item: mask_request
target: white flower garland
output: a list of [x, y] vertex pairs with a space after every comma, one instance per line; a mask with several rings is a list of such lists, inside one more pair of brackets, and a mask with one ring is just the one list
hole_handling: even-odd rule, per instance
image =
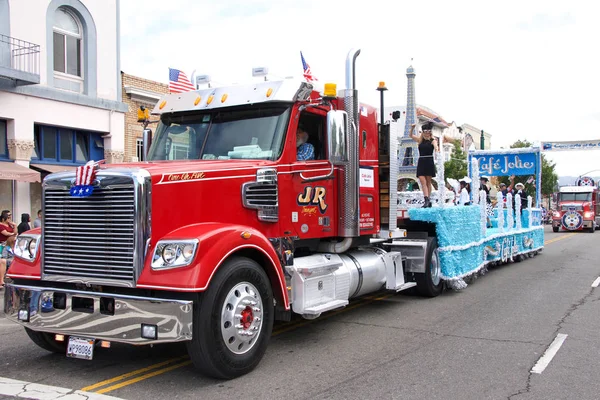
[[489, 240], [496, 239], [496, 238], [530, 232], [545, 228], [542, 226], [537, 226], [532, 228], [523, 228], [518, 231], [514, 230], [511, 232], [507, 232], [497, 233], [483, 238], [476, 242], [472, 242], [464, 245], [449, 246], [439, 247], [438, 250], [439, 252], [454, 251], [465, 250], [475, 246], [478, 246]]
[[[443, 274], [440, 274], [440, 277], [446, 281], [452, 286], [452, 281], [458, 280], [460, 282], [464, 283], [463, 289], [466, 285], [463, 280], [465, 277], [469, 276], [478, 272], [488, 264], [492, 262], [499, 261], [497, 260], [486, 260], [473, 270], [455, 277], [448, 277]], [[536, 248], [528, 249], [524, 251], [513, 253], [513, 256], [530, 253], [536, 251], [543, 249], [544, 245]]]
[[515, 196], [515, 216], [516, 222], [515, 222], [517, 231], [518, 230], [520, 230], [522, 226], [521, 217], [521, 197], [519, 193], [518, 192]]
[[513, 202], [512, 193], [508, 192], [506, 197], [507, 201], [506, 200], [507, 212], [507, 230], [510, 231], [514, 229], [514, 221], [513, 206]]
[[479, 164], [477, 159], [473, 159], [471, 165], [471, 176], [472, 180], [471, 184], [472, 202], [475, 205], [479, 203], [479, 197], [478, 195], [480, 187]]
[[[397, 192], [398, 205], [398, 209], [419, 208], [423, 206], [424, 202], [424, 197], [422, 191], [414, 191], [412, 192]], [[440, 201], [440, 192], [436, 191], [433, 191], [430, 196], [430, 200], [432, 204], [436, 204], [441, 206]], [[453, 203], [455, 197], [454, 193], [449, 191], [445, 191], [445, 203]]]
[[504, 199], [503, 195], [501, 191], [497, 191], [497, 205], [498, 217], [497, 215], [498, 226], [499, 232], [504, 232]]
[[479, 198], [481, 217], [481, 231], [483, 236], [485, 236], [487, 231], [487, 218], [488, 220], [487, 211], [487, 199], [486, 192], [482, 189], [479, 193]]
[[[439, 198], [444, 199], [446, 198], [446, 192], [447, 192], [445, 184], [444, 156], [444, 148], [443, 143], [439, 147], [440, 152], [437, 156], [436, 162], [437, 166], [436, 168], [437, 170], [435, 179], [438, 186]], [[445, 207], [445, 202], [441, 202], [437, 202], [441, 207]], [[442, 136], [440, 142], [443, 142], [443, 138]]]
[[500, 149], [496, 149], [490, 152], [490, 150], [475, 150], [469, 151], [469, 155], [486, 155], [494, 154], [492, 155], [498, 154], [509, 155], [527, 153], [535, 153], [539, 151], [539, 147], [535, 146], [534, 147], [516, 148]]
[[[528, 208], [529, 212], [529, 217], [528, 215], [529, 221], [529, 227], [532, 227], [533, 225], [533, 218], [532, 201], [533, 201], [531, 196], [528, 196], [527, 201]], [[539, 205], [538, 206], [539, 208]]]

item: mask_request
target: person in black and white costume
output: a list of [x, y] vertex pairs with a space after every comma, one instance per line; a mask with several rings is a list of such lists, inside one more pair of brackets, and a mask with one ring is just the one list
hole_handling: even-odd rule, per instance
[[489, 177], [482, 175], [480, 178], [480, 186], [482, 191], [483, 189], [486, 193], [486, 212], [488, 217], [494, 216], [493, 215], [493, 210], [492, 203], [490, 195], [490, 189], [488, 186], [489, 181]]
[[460, 190], [457, 204], [460, 205], [469, 205], [471, 204], [470, 197], [470, 184], [472, 181], [470, 178], [465, 176], [464, 178], [460, 179]]
[[521, 214], [523, 210], [527, 208], [528, 202], [527, 198], [529, 194], [525, 191], [525, 187], [523, 183], [520, 182], [515, 185], [515, 188], [516, 192], [513, 198], [513, 203], [515, 200], [516, 194], [520, 194], [521, 208]]

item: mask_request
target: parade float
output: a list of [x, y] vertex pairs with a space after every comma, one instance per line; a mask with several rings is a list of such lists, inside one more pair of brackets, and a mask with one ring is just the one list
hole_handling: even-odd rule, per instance
[[[432, 194], [433, 208], [421, 208], [423, 195], [419, 192], [398, 192], [399, 213], [411, 221], [419, 221], [434, 224], [439, 256], [441, 278], [452, 288], [459, 289], [466, 287], [465, 278], [487, 271], [487, 266], [517, 261], [536, 255], [544, 248], [544, 231], [541, 219], [541, 209], [534, 207], [533, 204], [540, 204], [540, 193], [536, 190], [535, 203], [531, 195], [527, 197], [527, 208], [521, 209], [521, 197], [517, 194], [513, 197], [510, 191], [505, 198], [498, 192], [493, 214], [488, 216], [486, 204], [486, 192], [480, 189], [480, 175], [492, 176], [531, 175], [535, 177], [536, 187], [541, 187], [541, 159], [539, 147], [517, 149], [470, 151], [468, 157], [469, 169], [469, 177], [472, 182], [471, 205], [456, 205], [455, 199], [459, 193], [451, 193], [444, 180], [443, 156], [438, 156], [436, 181], [438, 185], [438, 191]], [[403, 223], [410, 226], [409, 220]], [[404, 224], [399, 220], [399, 226]]]

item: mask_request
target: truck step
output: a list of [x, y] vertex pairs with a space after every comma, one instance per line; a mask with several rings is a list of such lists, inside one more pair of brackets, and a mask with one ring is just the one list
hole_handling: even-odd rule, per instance
[[390, 290], [394, 290], [397, 292], [407, 289], [408, 289], [417, 285], [415, 282], [407, 282], [405, 283], [398, 286], [399, 287], [388, 289]]
[[344, 307], [350, 303], [346, 300], [334, 300], [327, 303], [312, 307], [305, 308], [304, 311], [305, 314], [320, 314], [320, 313], [332, 310], [339, 308]]

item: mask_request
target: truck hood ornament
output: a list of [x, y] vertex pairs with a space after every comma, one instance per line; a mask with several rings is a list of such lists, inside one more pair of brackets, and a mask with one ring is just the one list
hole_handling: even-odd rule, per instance
[[90, 196], [93, 192], [93, 183], [95, 179], [99, 164], [104, 163], [104, 159], [96, 162], [92, 160], [82, 166], [77, 167], [76, 172], [76, 177], [74, 183], [69, 192], [71, 196], [78, 197], [86, 197]]

